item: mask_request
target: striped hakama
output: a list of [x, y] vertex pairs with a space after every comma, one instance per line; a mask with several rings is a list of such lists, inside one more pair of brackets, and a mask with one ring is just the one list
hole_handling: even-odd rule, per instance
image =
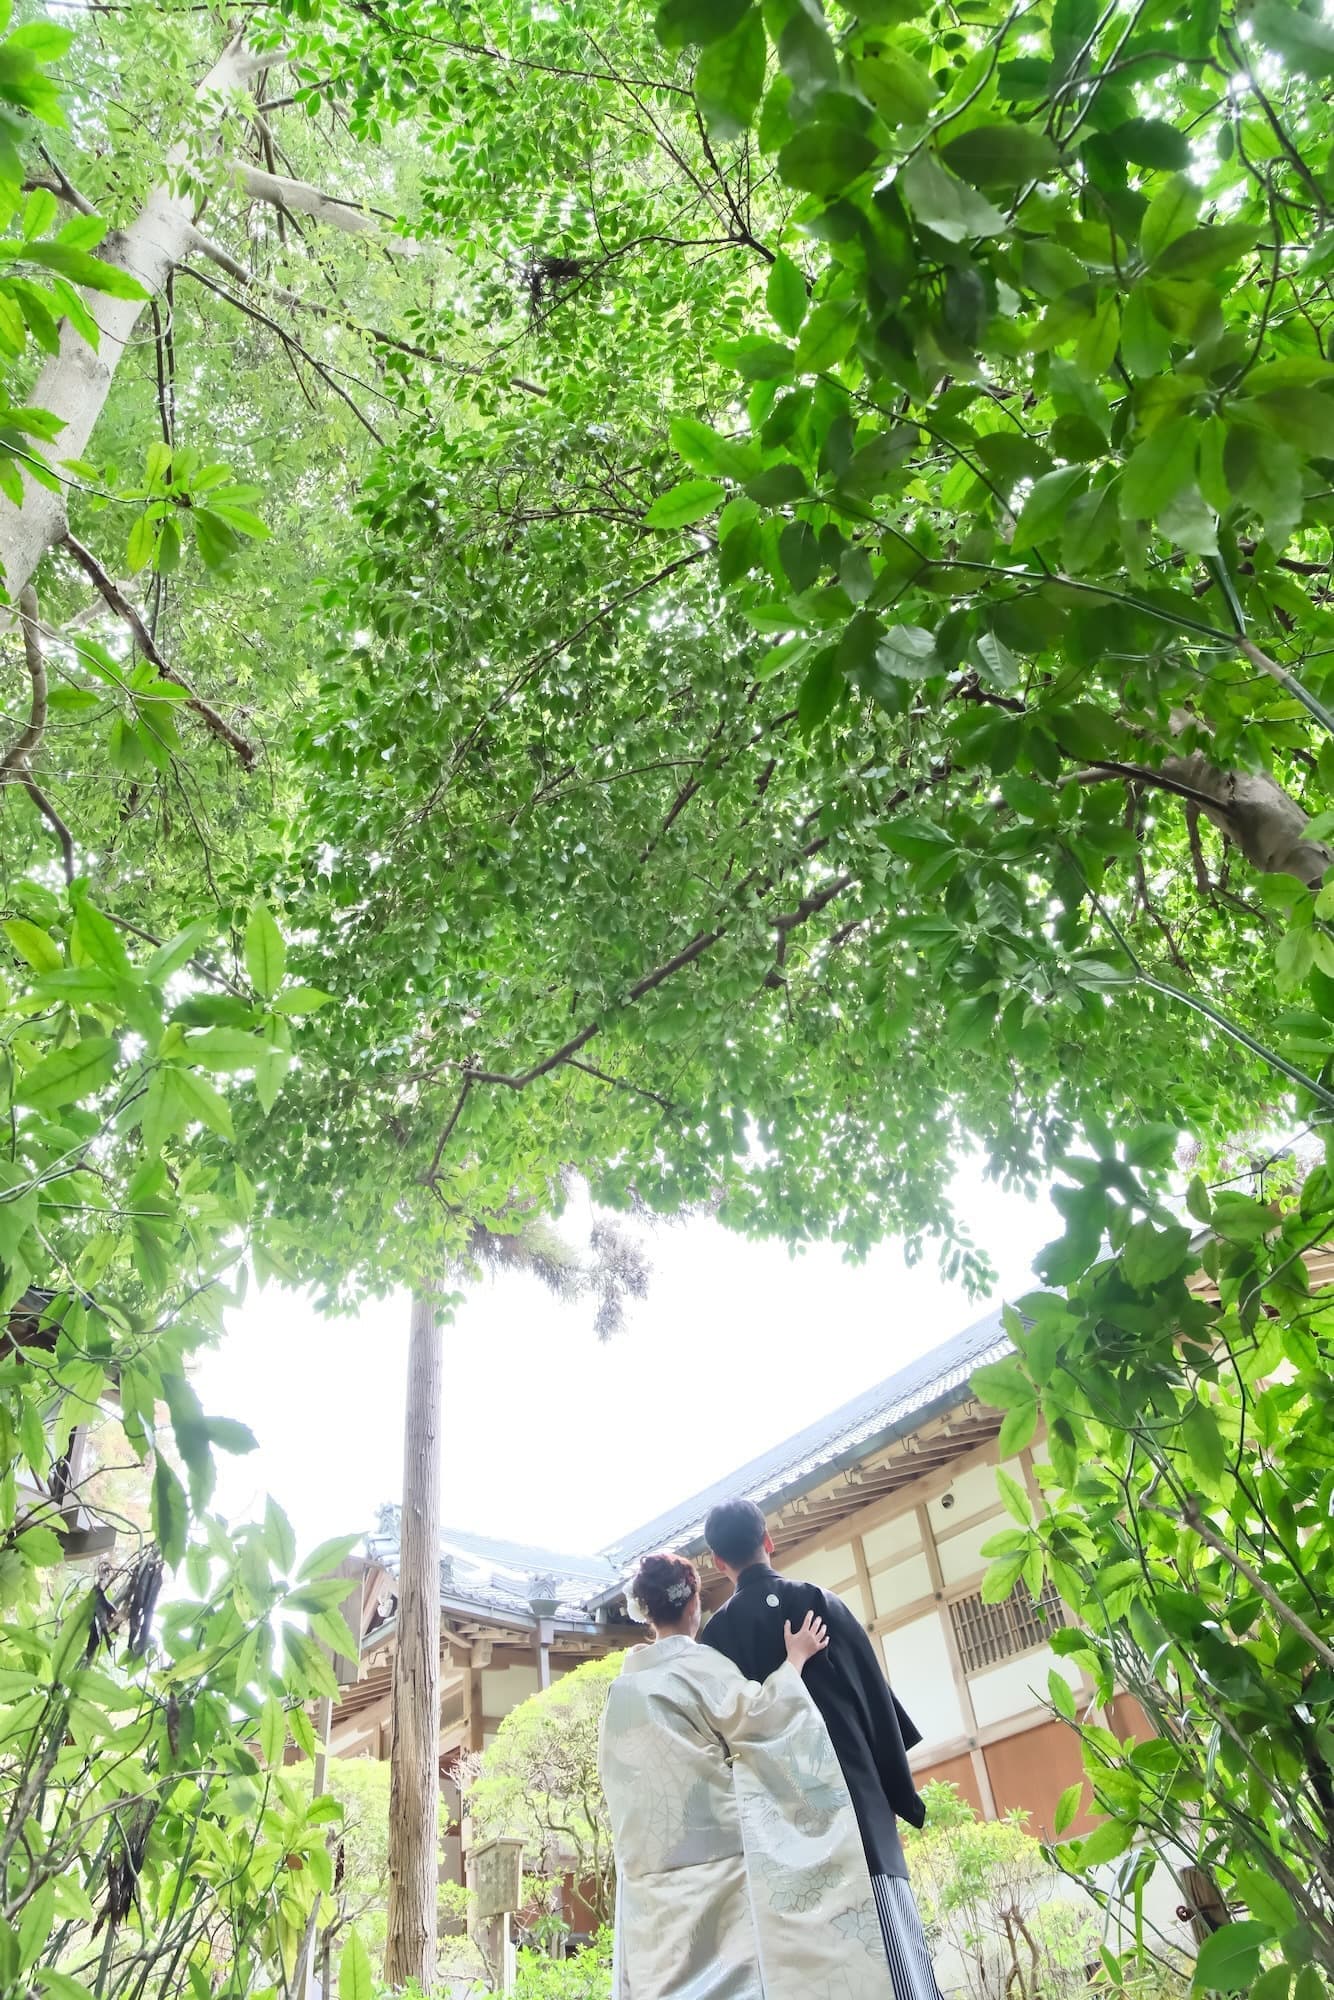
[[889, 1963], [895, 2000], [941, 2000], [922, 1924], [909, 1881], [903, 1878], [875, 1872], [871, 1877], [874, 1900]]

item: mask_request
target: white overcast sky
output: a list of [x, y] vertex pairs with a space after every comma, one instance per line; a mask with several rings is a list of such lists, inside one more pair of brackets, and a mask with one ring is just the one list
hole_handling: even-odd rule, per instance
[[[782, 1244], [748, 1242], [706, 1220], [649, 1231], [650, 1296], [632, 1307], [627, 1331], [607, 1345], [597, 1343], [589, 1305], [559, 1306], [532, 1280], [500, 1276], [480, 1284], [445, 1335], [444, 1519], [455, 1527], [579, 1552], [607, 1544], [835, 1407], [979, 1317], [988, 1306], [939, 1278], [933, 1256], [909, 1270], [897, 1243], [886, 1243], [861, 1267], [845, 1264], [836, 1248], [816, 1245], [793, 1258]], [[207, 1411], [242, 1419], [257, 1435], [260, 1450], [244, 1459], [221, 1458], [217, 1507], [236, 1522], [260, 1510], [269, 1492], [287, 1509], [302, 1545], [370, 1527], [376, 1506], [399, 1496], [408, 1309], [405, 1298], [369, 1305], [354, 1319], [324, 1319], [297, 1292], [255, 1288], [195, 1377]], [[967, 1169], [958, 1186], [960, 1210], [1000, 1274], [995, 1300], [1029, 1289], [1031, 1258], [1061, 1227], [1050, 1205], [1004, 1194]]]

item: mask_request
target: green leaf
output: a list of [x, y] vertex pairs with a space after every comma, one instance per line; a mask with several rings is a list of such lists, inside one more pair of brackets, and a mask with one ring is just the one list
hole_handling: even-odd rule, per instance
[[806, 476], [795, 463], [783, 461], [766, 468], [746, 483], [745, 490], [748, 496], [762, 506], [775, 507], [788, 504], [803, 498], [809, 490]]
[[189, 1512], [184, 1487], [160, 1451], [155, 1456], [152, 1490], [152, 1512], [153, 1532], [168, 1568], [176, 1568], [184, 1558], [189, 1520]]
[[1153, 521], [1194, 481], [1198, 443], [1198, 426], [1183, 416], [1160, 427], [1136, 446], [1125, 465], [1120, 487], [1122, 515], [1128, 520]]
[[917, 220], [951, 243], [999, 234], [1005, 227], [1004, 218], [995, 207], [966, 183], [946, 171], [934, 156], [924, 151], [917, 154], [899, 173], [897, 187]]
[[1118, 1858], [1130, 1848], [1133, 1836], [1132, 1828], [1115, 1819], [1105, 1821], [1080, 1842], [1078, 1864], [1082, 1871], [1103, 1865]]
[[152, 561], [157, 535], [157, 524], [149, 514], [145, 513], [138, 516], [131, 527], [127, 545], [127, 565], [131, 576], [140, 573]]
[[870, 169], [878, 156], [874, 142], [846, 123], [818, 120], [802, 127], [781, 149], [778, 160], [780, 174], [792, 187], [826, 197], [841, 193]]
[[1012, 553], [1019, 554], [1044, 542], [1059, 540], [1065, 529], [1067, 512], [1073, 501], [1087, 483], [1089, 473], [1083, 465], [1075, 465], [1057, 469], [1037, 480], [1027, 498], [1017, 523], [1011, 545]]
[[369, 1956], [358, 1930], [354, 1925], [349, 1932], [339, 1960], [338, 1983], [338, 2000], [374, 2000], [374, 1984]]
[[1059, 155], [1054, 144], [1041, 129], [1009, 122], [979, 125], [947, 142], [940, 150], [946, 167], [977, 188], [1013, 188], [1023, 182], [1048, 177], [1058, 166]]
[[678, 418], [670, 426], [670, 436], [674, 448], [693, 470], [713, 477], [743, 480], [753, 475], [761, 466], [761, 454], [754, 440], [746, 438], [733, 439], [723, 436], [709, 426], [694, 419]]
[[648, 510], [645, 523], [649, 528], [674, 529], [688, 526], [710, 515], [726, 498], [725, 488], [711, 481], [694, 480], [684, 482], [657, 497]]
[[234, 1139], [232, 1115], [227, 1101], [206, 1079], [187, 1069], [173, 1069], [173, 1076], [185, 1119], [197, 1119], [223, 1139], [230, 1141]]
[[829, 648], [821, 652], [808, 670], [798, 695], [798, 726], [807, 736], [830, 715], [844, 687], [838, 669], [835, 649]]
[[313, 1014], [332, 1002], [333, 996], [313, 987], [298, 984], [287, 988], [278, 994], [273, 1001], [273, 1011], [279, 1015], [297, 1018]]
[[224, 1073], [257, 1068], [265, 1053], [267, 1045], [258, 1036], [239, 1029], [219, 1027], [191, 1036], [187, 1042], [185, 1052], [189, 1060], [215, 1072]]
[[1251, 1919], [1226, 1924], [1206, 1939], [1200, 1948], [1196, 1961], [1192, 1986], [1193, 1993], [1241, 1994], [1250, 1987], [1259, 1972], [1261, 1952], [1272, 1936], [1266, 1923]]
[[1026, 1558], [1023, 1554], [1001, 1559], [986, 1571], [980, 1596], [986, 1604], [998, 1604], [1007, 1600], [1012, 1594], [1023, 1573]]
[[321, 1544], [305, 1559], [297, 1573], [297, 1582], [306, 1582], [334, 1573], [359, 1545], [362, 1538], [358, 1534], [331, 1539]]
[[1068, 1680], [1058, 1669], [1052, 1668], [1048, 1675], [1048, 1691], [1051, 1705], [1062, 1718], [1073, 1723], [1076, 1719], [1076, 1704], [1073, 1690]]
[[1213, 1409], [1206, 1404], [1196, 1402], [1183, 1413], [1180, 1426], [1182, 1440], [1191, 1463], [1207, 1487], [1218, 1488], [1228, 1469], [1227, 1447]]
[[990, 1408], [1003, 1410], [1028, 1406], [1035, 1401], [1037, 1391], [1018, 1358], [1011, 1358], [977, 1369], [971, 1379], [971, 1390], [978, 1401]]
[[248, 920], [245, 936], [245, 961], [249, 978], [256, 991], [265, 999], [271, 999], [282, 984], [286, 967], [286, 946], [276, 923], [266, 904], [260, 902], [255, 905]]
[[731, 34], [749, 10], [752, 0], [664, 0], [655, 17], [655, 28], [659, 40], [668, 48], [711, 44]]
[[1083, 1799], [1084, 1785], [1082, 1780], [1069, 1785], [1061, 1794], [1055, 1809], [1053, 1819], [1053, 1832], [1059, 1838], [1070, 1826], [1079, 1813]]
[[808, 295], [806, 283], [798, 268], [785, 252], [779, 251], [771, 268], [766, 287], [766, 302], [771, 316], [783, 334], [794, 338], [799, 331], [807, 311]]
[[1033, 1521], [1032, 1504], [1024, 1487], [1002, 1466], [998, 1466], [996, 1476], [998, 1488], [1003, 1503], [1011, 1516], [1023, 1526], [1031, 1526]]
[[733, 31], [706, 47], [697, 65], [694, 80], [695, 97], [709, 131], [723, 140], [737, 139], [753, 122], [763, 93], [767, 48], [762, 16], [758, 7], [751, 7]]
[[266, 1546], [270, 1551], [277, 1566], [284, 1574], [290, 1573], [295, 1562], [296, 1552], [295, 1538], [289, 1520], [283, 1509], [270, 1497], [266, 1503], [264, 1526]]
[[821, 303], [807, 317], [797, 348], [795, 364], [798, 373], [820, 372], [834, 367], [847, 355], [855, 340], [861, 321], [860, 303], [852, 298]]
[[1188, 137], [1172, 124], [1162, 120], [1134, 118], [1114, 128], [1109, 135], [1111, 143], [1126, 160], [1136, 165], [1164, 171], [1180, 171], [1190, 166], [1191, 151]]
[[1174, 176], [1150, 203], [1141, 223], [1140, 246], [1145, 259], [1152, 262], [1171, 244], [1192, 229], [1202, 198], [1202, 189], [1183, 173]]
[[1257, 231], [1251, 224], [1238, 223], [1193, 228], [1172, 239], [1154, 258], [1153, 267], [1155, 274], [1180, 278], [1213, 276], [1231, 266], [1254, 247]]
[[259, 1718], [259, 1739], [261, 1752], [265, 1765], [271, 1770], [277, 1770], [281, 1765], [288, 1732], [284, 1706], [271, 1695], [265, 1702]]
[[1249, 14], [1250, 25], [1258, 40], [1282, 57], [1288, 66], [1313, 79], [1320, 80], [1334, 76], [1334, 30], [1321, 18], [1281, 4], [1281, 0], [1263, 0]]
[[780, 560], [794, 590], [800, 593], [811, 587], [820, 573], [823, 565], [817, 540], [808, 523], [803, 520], [788, 522], [780, 535], [779, 546]]
[[109, 1081], [115, 1069], [117, 1050], [114, 1040], [103, 1037], [90, 1037], [73, 1046], [59, 1050], [39, 1062], [20, 1077], [14, 1091], [15, 1101], [39, 1112], [48, 1113], [101, 1091]]
[[47, 973], [60, 970], [63, 962], [59, 948], [47, 932], [24, 918], [12, 918], [4, 922], [3, 929], [11, 944], [23, 960], [38, 973]]
[[93, 965], [119, 979], [133, 978], [133, 971], [119, 931], [97, 907], [85, 898], [79, 902], [72, 935], [72, 956], [75, 961]]
[[1275, 1934], [1281, 1936], [1292, 1928], [1297, 1921], [1297, 1913], [1291, 1897], [1273, 1875], [1248, 1863], [1234, 1864], [1234, 1876], [1251, 1916], [1268, 1925]]
[[876, 648], [876, 661], [884, 671], [904, 680], [919, 681], [942, 670], [934, 636], [923, 628], [905, 625], [897, 625], [886, 628]]
[[1013, 1456], [1029, 1446], [1036, 1434], [1039, 1418], [1039, 1404], [1035, 1401], [1029, 1404], [1010, 1409], [1005, 1413], [997, 1440], [998, 1451], [1006, 1456]]

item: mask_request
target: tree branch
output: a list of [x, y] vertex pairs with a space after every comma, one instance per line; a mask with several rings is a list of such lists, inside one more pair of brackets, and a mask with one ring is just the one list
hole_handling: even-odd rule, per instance
[[[465, 362], [363, 323], [343, 310], [272, 284], [260, 278], [224, 248], [195, 228], [191, 234], [191, 246], [197, 254], [208, 259], [237, 283], [249, 289], [256, 289], [291, 310], [312, 314], [323, 321], [337, 325], [373, 343], [428, 363], [480, 378], [488, 372], [482, 365]], [[190, 266], [181, 266], [183, 272], [242, 310], [252, 310], [244, 302], [214, 286]], [[508, 385], [520, 392], [545, 399], [548, 391], [524, 377], [511, 377]], [[282, 331], [258, 315], [263, 323]]]
[[31, 684], [31, 701], [29, 719], [0, 763], [0, 784], [22, 780], [26, 774], [30, 756], [40, 743], [45, 729], [48, 710], [48, 681], [40, 643], [39, 612], [36, 595], [31, 585], [25, 585], [19, 597], [19, 612], [26, 664]]
[[48, 681], [42, 652], [39, 608], [34, 588], [28, 583], [19, 595], [19, 613], [26, 662], [32, 689], [30, 719], [0, 763], [0, 786], [15, 782], [24, 789], [43, 818], [47, 821], [61, 846], [65, 882], [72, 885], [76, 874], [73, 837], [67, 824], [31, 775], [29, 759], [42, 740], [48, 713]]
[[288, 213], [305, 214], [315, 221], [351, 234], [371, 234], [390, 248], [410, 256], [420, 254], [421, 246], [415, 239], [396, 236], [386, 241], [377, 227], [379, 221], [395, 222], [396, 218], [358, 203], [332, 195], [309, 183], [267, 172], [245, 161], [233, 160], [228, 165], [241, 190], [250, 198]]
[[211, 705], [194, 693], [187, 682], [163, 658], [136, 607], [129, 601], [88, 549], [67, 530], [62, 541], [107, 604], [127, 625], [138, 648], [160, 677], [185, 691], [189, 708], [197, 714], [209, 730], [232, 750], [247, 769], [253, 768], [258, 754], [253, 744], [237, 733]]

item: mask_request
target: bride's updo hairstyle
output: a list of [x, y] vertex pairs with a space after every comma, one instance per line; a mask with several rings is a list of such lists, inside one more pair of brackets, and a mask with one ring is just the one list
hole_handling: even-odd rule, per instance
[[693, 1563], [686, 1557], [666, 1552], [652, 1553], [644, 1558], [635, 1574], [630, 1593], [635, 1606], [656, 1627], [679, 1624], [692, 1600], [700, 1591], [699, 1575]]

